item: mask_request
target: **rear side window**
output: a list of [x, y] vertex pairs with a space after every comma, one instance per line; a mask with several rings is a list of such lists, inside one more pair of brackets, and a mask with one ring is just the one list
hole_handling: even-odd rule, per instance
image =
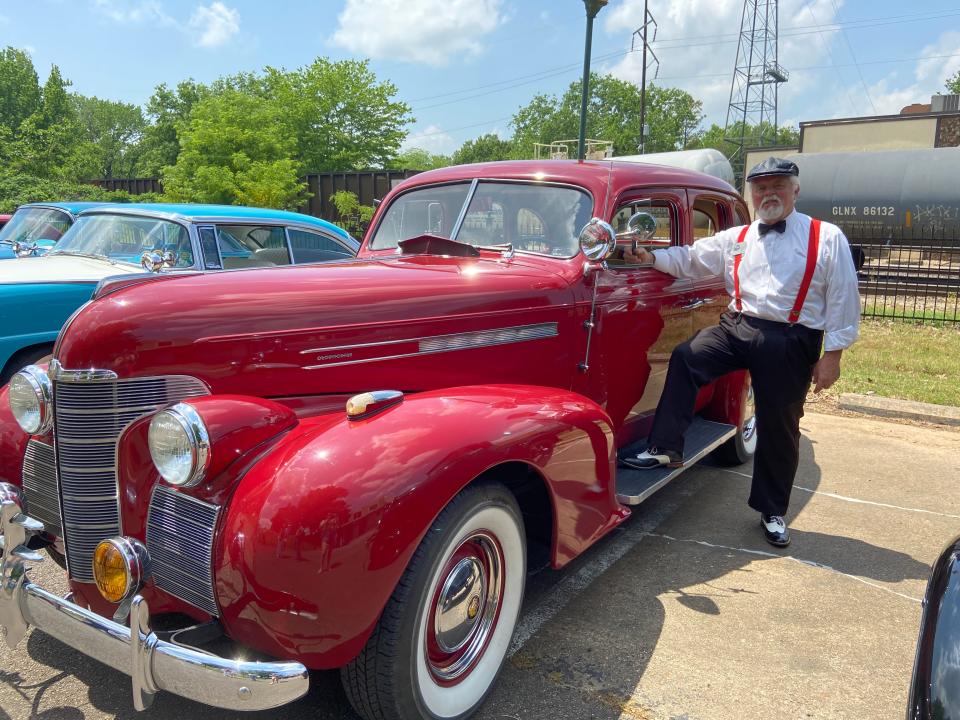
[[286, 235], [283, 226], [233, 225], [219, 225], [217, 229], [218, 245], [224, 269], [234, 269], [278, 266], [292, 264], [286, 241]]
[[288, 233], [294, 263], [299, 264], [335, 260], [353, 256], [353, 253], [331, 237], [322, 234], [299, 229], [289, 228]]

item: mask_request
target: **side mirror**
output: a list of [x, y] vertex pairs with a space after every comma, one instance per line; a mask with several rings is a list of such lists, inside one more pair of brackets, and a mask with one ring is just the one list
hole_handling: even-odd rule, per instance
[[171, 251], [162, 252], [157, 250], [150, 250], [143, 253], [140, 258], [141, 264], [147, 271], [156, 273], [163, 269], [163, 267], [173, 267], [176, 263], [176, 259]]
[[[654, 237], [658, 226], [657, 219], [650, 213], [641, 211], [632, 215], [627, 222], [627, 230], [617, 234], [618, 239], [626, 239], [632, 241], [632, 249], [635, 252], [639, 243], [644, 243]], [[669, 239], [664, 239], [663, 245], [670, 245]]]
[[616, 246], [616, 234], [612, 226], [594, 216], [582, 229], [579, 234], [580, 249], [589, 261], [593, 262], [605, 260], [612, 253]]
[[26, 242], [12, 241], [11, 246], [14, 253], [18, 258], [23, 258], [32, 256], [36, 254], [38, 247], [34, 242]]

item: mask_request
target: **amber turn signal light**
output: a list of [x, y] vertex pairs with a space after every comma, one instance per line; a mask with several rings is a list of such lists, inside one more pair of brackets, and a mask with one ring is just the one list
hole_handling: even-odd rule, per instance
[[100, 542], [96, 547], [93, 558], [93, 571], [95, 583], [102, 596], [111, 603], [119, 603], [128, 598], [142, 587], [147, 563], [147, 550], [139, 541], [125, 537], [115, 537]]

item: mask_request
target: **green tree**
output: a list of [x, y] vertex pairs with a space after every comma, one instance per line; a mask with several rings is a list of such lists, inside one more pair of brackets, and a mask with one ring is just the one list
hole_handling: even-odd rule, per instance
[[135, 174], [146, 177], [155, 177], [161, 174], [164, 167], [175, 165], [180, 151], [180, 143], [178, 128], [187, 122], [193, 107], [197, 102], [211, 94], [211, 89], [190, 79], [179, 83], [173, 90], [163, 83], [157, 86], [146, 107], [146, 114], [150, 122], [145, 127], [139, 150], [139, 156], [135, 170]]
[[197, 102], [190, 113], [188, 122], [179, 127], [180, 152], [175, 165], [166, 167], [163, 173], [165, 194], [173, 201], [248, 204], [294, 209], [301, 202], [305, 186], [298, 178], [302, 168], [294, 158], [296, 151], [296, 140], [288, 133], [280, 109], [275, 104], [236, 90], [228, 90], [217, 95], [212, 94]]
[[[615, 155], [637, 154], [640, 144], [640, 118], [641, 94], [637, 86], [609, 75], [591, 74], [586, 133], [587, 138], [612, 141]], [[514, 130], [514, 154], [518, 157], [533, 157], [535, 143], [546, 143], [577, 138], [579, 131], [579, 117], [581, 98], [581, 81], [572, 82], [561, 98], [539, 94], [514, 115], [511, 124]], [[650, 85], [647, 90], [646, 105], [646, 122], [651, 127], [645, 148], [648, 153], [681, 149], [686, 136], [690, 135], [702, 120], [702, 103], [683, 90]]]
[[24, 51], [11, 47], [0, 50], [0, 126], [8, 128], [11, 134], [15, 135], [24, 121], [29, 117], [41, 109], [41, 91], [37, 74], [29, 55]]
[[960, 71], [957, 71], [957, 73], [947, 80], [945, 86], [949, 94], [960, 94]]
[[42, 177], [74, 179], [80, 179], [78, 172], [78, 158], [82, 155], [83, 131], [72, 100], [66, 89], [71, 83], [62, 77], [58, 67], [54, 65], [43, 88], [40, 106], [33, 114], [22, 122], [11, 156], [11, 168], [17, 171]]
[[391, 82], [378, 82], [367, 61], [348, 60], [332, 61], [326, 58], [317, 58], [312, 64], [291, 72], [267, 67], [263, 81], [264, 95], [281, 108], [282, 120], [295, 140], [297, 156], [308, 172], [384, 167], [398, 152], [406, 133], [404, 127], [412, 120], [409, 107], [405, 103], [394, 100], [397, 90]]
[[451, 156], [452, 164], [456, 165], [510, 159], [513, 155], [514, 149], [512, 140], [504, 140], [494, 133], [489, 133], [467, 141]]
[[116, 177], [133, 177], [141, 149], [139, 144], [147, 123], [139, 106], [75, 94], [74, 101], [79, 119], [86, 133], [85, 161], [89, 168], [86, 177], [108, 179]]
[[452, 162], [450, 157], [440, 154], [432, 154], [427, 150], [420, 148], [409, 148], [393, 158], [386, 166], [392, 169], [407, 170], [429, 170], [449, 166]]
[[355, 237], [362, 236], [374, 213], [374, 207], [360, 204], [358, 197], [355, 193], [345, 190], [334, 193], [331, 197], [331, 201], [337, 209], [339, 217], [338, 224]]

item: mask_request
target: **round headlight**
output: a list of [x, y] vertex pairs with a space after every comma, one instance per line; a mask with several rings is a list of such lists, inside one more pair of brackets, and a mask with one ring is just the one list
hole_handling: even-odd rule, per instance
[[152, 460], [163, 479], [173, 486], [189, 487], [196, 485], [203, 479], [210, 462], [210, 445], [208, 432], [202, 420], [193, 407], [185, 403], [179, 403], [156, 414], [150, 424], [148, 436], [148, 444]]
[[140, 589], [148, 572], [148, 557], [146, 549], [139, 541], [126, 537], [115, 537], [100, 542], [95, 549], [93, 559], [93, 570], [95, 583], [102, 596], [111, 603], [122, 602]]
[[8, 399], [11, 411], [21, 428], [29, 435], [46, 433], [52, 425], [52, 384], [46, 372], [35, 366], [31, 365], [16, 373], [11, 379], [9, 385]]

